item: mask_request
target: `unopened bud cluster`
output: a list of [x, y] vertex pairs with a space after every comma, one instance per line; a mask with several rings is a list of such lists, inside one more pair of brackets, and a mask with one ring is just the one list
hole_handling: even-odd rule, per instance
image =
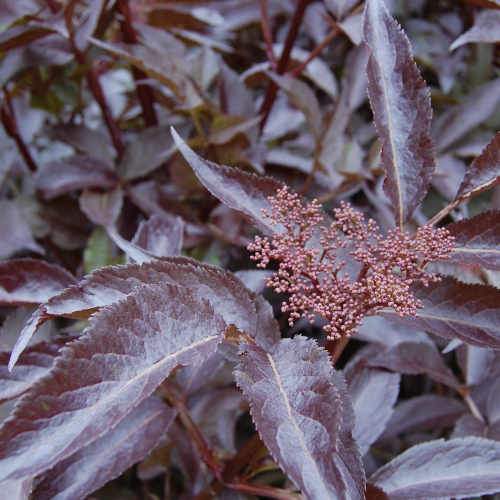
[[334, 221], [328, 220], [317, 201], [306, 203], [296, 194], [284, 187], [269, 199], [272, 208], [263, 214], [281, 230], [271, 238], [257, 237], [248, 247], [258, 267], [265, 268], [271, 260], [279, 262], [278, 270], [270, 279], [268, 283], [276, 292], [288, 294], [288, 298], [282, 305], [282, 311], [288, 313], [290, 326], [302, 316], [313, 321], [316, 315], [322, 316], [326, 321], [325, 331], [331, 339], [353, 334], [365, 316], [371, 315], [384, 308], [391, 308], [402, 316], [414, 315], [422, 303], [412, 294], [412, 286], [418, 283], [425, 286], [440, 279], [437, 275], [425, 272], [425, 266], [430, 262], [446, 259], [453, 249], [454, 239], [446, 229], [423, 226], [412, 235], [394, 228], [384, 236], [374, 220], [366, 221], [361, 213], [345, 202], [334, 210]]

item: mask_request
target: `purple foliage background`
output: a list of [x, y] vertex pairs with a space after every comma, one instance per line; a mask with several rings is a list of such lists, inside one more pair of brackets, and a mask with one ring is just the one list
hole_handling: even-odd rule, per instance
[[[391, 499], [496, 498], [500, 491], [500, 6], [498, 0], [252, 0], [180, 1], [125, 0], [0, 0], [0, 491], [10, 499], [141, 498], [188, 499]], [[421, 265], [441, 280], [412, 286], [417, 312], [403, 316], [386, 306], [371, 309], [351, 337], [327, 338], [324, 317], [300, 318], [292, 325], [280, 306], [287, 297], [268, 286], [277, 264], [258, 269], [247, 248], [256, 237], [278, 238], [287, 229], [265, 215], [283, 185], [306, 202], [316, 198], [329, 218], [345, 201], [379, 225], [382, 235], [397, 231], [412, 235], [426, 227], [446, 228], [455, 240], [449, 258]], [[345, 253], [347, 272], [364, 274]], [[312, 230], [308, 245], [323, 245]]]

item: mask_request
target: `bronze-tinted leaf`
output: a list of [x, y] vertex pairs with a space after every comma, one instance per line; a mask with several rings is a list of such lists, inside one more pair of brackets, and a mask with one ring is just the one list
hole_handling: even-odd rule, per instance
[[478, 265], [488, 269], [500, 270], [500, 211], [492, 211], [481, 214], [470, 219], [466, 219], [456, 223], [446, 226], [455, 239], [455, 246], [449, 260], [459, 263]]
[[254, 422], [264, 442], [279, 465], [308, 498], [362, 499], [364, 489], [364, 474], [359, 453], [351, 434], [354, 422], [352, 409], [344, 380], [341, 374], [333, 370], [328, 354], [313, 341], [297, 335], [292, 339], [283, 339], [267, 352], [258, 346], [248, 345], [243, 347], [240, 363], [235, 374], [237, 382], [250, 406]]
[[154, 392], [176, 366], [196, 365], [214, 353], [227, 325], [207, 301], [198, 297], [188, 289], [165, 284], [161, 286], [142, 286], [123, 300], [106, 308], [94, 316], [84, 334], [65, 348], [48, 374], [36, 383], [17, 405], [12, 416], [6, 420], [0, 430], [0, 475], [1, 479], [26, 477], [45, 471], [110, 431], [140, 403]]
[[158, 443], [173, 421], [176, 415], [175, 411], [156, 398], [147, 398], [112, 430], [89, 445], [59, 463], [45, 474], [33, 493], [34, 497], [40, 500], [62, 499], [71, 500], [78, 498], [85, 498], [109, 481], [118, 476], [127, 469], [144, 458]]
[[429, 91], [412, 57], [410, 42], [398, 24], [389, 14], [382, 0], [368, 0], [366, 4], [364, 30], [364, 38], [371, 51], [367, 67], [368, 77], [368, 91], [376, 128], [382, 143], [382, 159], [386, 173], [384, 188], [393, 205], [397, 223], [401, 225], [408, 220], [425, 195], [435, 166], [430, 130], [432, 112]]
[[55, 264], [51, 264], [45, 261], [26, 258], [0, 262], [0, 304], [5, 305], [16, 305], [39, 304], [45, 302], [53, 296], [65, 288], [75, 283], [75, 279], [66, 270]]

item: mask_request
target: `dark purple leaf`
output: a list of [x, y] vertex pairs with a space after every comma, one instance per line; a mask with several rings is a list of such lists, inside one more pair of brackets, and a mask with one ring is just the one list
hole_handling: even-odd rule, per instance
[[262, 293], [265, 288], [266, 288], [268, 279], [274, 274], [273, 271], [261, 270], [257, 270], [245, 270], [237, 271], [235, 274], [243, 283], [248, 289], [257, 294]]
[[334, 169], [342, 159], [342, 152], [344, 148], [345, 138], [345, 132], [351, 116], [354, 110], [361, 104], [362, 100], [366, 99], [366, 65], [368, 60], [369, 52], [368, 48], [363, 45], [352, 50], [347, 59], [346, 66], [346, 73], [342, 81], [342, 90], [333, 115], [327, 124], [320, 146], [319, 160], [331, 177], [335, 175]]
[[461, 438], [469, 436], [482, 437], [488, 437], [488, 427], [485, 422], [479, 420], [470, 414], [464, 415], [457, 421], [451, 436], [453, 438]]
[[[497, 132], [493, 138], [478, 157], [475, 159], [467, 170], [463, 181], [459, 188], [457, 195], [457, 199], [466, 199], [484, 190], [491, 188], [500, 181], [500, 132]], [[499, 97], [500, 102], [500, 79], [498, 81]]]
[[479, 384], [488, 377], [496, 361], [495, 351], [485, 348], [469, 345], [462, 345], [457, 351], [457, 360], [462, 371], [466, 384], [470, 386]]
[[365, 318], [359, 327], [356, 336], [362, 340], [391, 348], [401, 343], [410, 341], [426, 343], [433, 343], [426, 333], [417, 330], [405, 325], [398, 324], [380, 316], [371, 316]]
[[388, 494], [391, 500], [400, 500], [412, 498], [420, 498], [424, 499], [456, 497], [461, 498], [499, 492], [500, 488], [500, 477], [498, 473], [500, 466], [500, 443], [486, 439], [476, 438], [464, 438], [446, 441], [438, 440], [414, 446], [381, 468], [370, 478], [370, 482], [374, 484]]
[[100, 18], [105, 2], [104, 0], [88, 0], [86, 8], [83, 13], [81, 21], [74, 31], [74, 42], [76, 47], [82, 52], [83, 52], [87, 49], [90, 39], [96, 28]]
[[158, 215], [154, 214], [148, 220], [141, 223], [132, 241], [132, 243], [146, 250], [157, 257], [165, 257], [179, 255], [182, 251], [184, 227], [185, 225], [181, 218], [173, 215]]
[[453, 200], [457, 192], [459, 186], [462, 181], [465, 174], [466, 168], [464, 161], [450, 154], [446, 154], [439, 157], [436, 170], [431, 182], [434, 188], [447, 200]]
[[358, 3], [357, 0], [324, 0], [324, 3], [327, 9], [334, 15], [337, 20], [341, 19]]
[[43, 248], [39, 246], [33, 238], [31, 229], [22, 213], [20, 206], [15, 201], [7, 200], [0, 200], [0, 211], [1, 215], [0, 220], [0, 258], [6, 258], [19, 251], [23, 250], [27, 250], [38, 253], [43, 254], [44, 252]]
[[383, 311], [382, 315], [396, 322], [424, 330], [449, 339], [457, 338], [467, 343], [481, 347], [489, 347], [495, 349], [500, 349], [500, 311], [498, 307], [500, 303], [500, 290], [492, 287], [481, 285], [467, 285], [450, 278], [445, 278], [440, 282], [432, 284], [427, 287], [419, 287], [415, 294], [423, 303], [423, 307], [418, 309], [415, 317], [402, 317], [391, 311]]
[[0, 304], [5, 305], [20, 305], [37, 304], [45, 302], [65, 288], [75, 283], [75, 279], [66, 270], [55, 264], [51, 264], [45, 261], [26, 258], [0, 262]]
[[412, 57], [410, 42], [399, 25], [389, 14], [382, 0], [368, 0], [366, 4], [364, 30], [364, 38], [371, 51], [367, 67], [368, 79], [368, 90], [376, 128], [382, 143], [382, 159], [386, 173], [384, 188], [394, 207], [397, 224], [401, 225], [408, 220], [425, 195], [435, 166], [430, 135], [430, 127], [432, 114], [429, 91]]
[[224, 63], [221, 63], [219, 78], [219, 85], [220, 105], [222, 110], [227, 114], [234, 116], [239, 116], [249, 118], [255, 116], [255, 105], [253, 97], [251, 93], [246, 87], [244, 83], [240, 78], [238, 74], [232, 70]]
[[173, 146], [173, 141], [168, 126], [148, 127], [131, 138], [125, 149], [124, 155], [117, 168], [117, 172], [124, 180], [130, 180], [144, 176], [156, 169], [170, 157], [175, 150]]
[[64, 124], [53, 128], [50, 132], [55, 139], [65, 142], [73, 147], [80, 153], [84, 155], [91, 156], [100, 160], [109, 165], [113, 164], [114, 157], [114, 153], [110, 139], [105, 131], [91, 129], [83, 125]]
[[446, 226], [455, 239], [455, 247], [449, 258], [453, 262], [481, 266], [488, 269], [500, 270], [500, 211], [491, 211], [476, 216], [470, 219], [466, 219], [456, 223]]
[[108, 165], [97, 159], [79, 155], [62, 160], [51, 162], [44, 165], [37, 174], [35, 180], [36, 188], [41, 191], [45, 199], [51, 199], [65, 193], [86, 188], [91, 188], [95, 187], [105, 189], [113, 188], [118, 182], [114, 173]]
[[315, 94], [307, 84], [299, 79], [287, 75], [283, 76], [278, 75], [268, 71], [268, 76], [285, 92], [293, 106], [300, 110], [305, 116], [311, 131], [314, 137], [319, 138], [321, 133], [322, 125], [322, 115], [320, 106]]
[[78, 498], [84, 498], [144, 458], [158, 443], [176, 416], [176, 412], [154, 397], [145, 400], [136, 408], [113, 429], [89, 445], [59, 463], [52, 469], [45, 474], [33, 493], [34, 497], [40, 500], [48, 499], [71, 500]]
[[45, 471], [97, 439], [113, 428], [142, 401], [152, 394], [176, 366], [198, 364], [214, 352], [227, 326], [206, 300], [199, 298], [188, 289], [165, 284], [161, 286], [143, 286], [123, 300], [106, 308], [92, 317], [89, 327], [81, 337], [64, 348], [49, 373], [35, 384], [17, 405], [13, 414], [0, 429], [0, 475], [1, 479], [26, 477]]
[[362, 499], [364, 489], [364, 475], [359, 453], [351, 435], [353, 427], [353, 414], [345, 383], [341, 374], [333, 370], [328, 354], [313, 341], [297, 335], [292, 339], [283, 339], [267, 352], [254, 345], [244, 345], [240, 363], [235, 373], [237, 382], [250, 404], [252, 417], [265, 444], [280, 466], [308, 498]]
[[233, 209], [245, 213], [258, 228], [267, 233], [273, 233], [277, 230], [276, 226], [270, 223], [263, 215], [262, 210], [270, 208], [269, 199], [281, 187], [280, 183], [271, 178], [258, 176], [244, 172], [239, 169], [213, 163], [198, 156], [180, 137], [172, 127], [172, 135], [179, 150], [193, 170], [201, 183], [217, 198], [224, 204]]
[[123, 193], [121, 189], [117, 188], [112, 191], [102, 193], [91, 191], [84, 191], [79, 198], [79, 204], [82, 211], [94, 224], [101, 225], [105, 227], [113, 226], [117, 220], [121, 212], [123, 203]]
[[186, 59], [179, 57], [179, 55], [172, 51], [166, 53], [155, 47], [138, 44], [106, 43], [92, 38], [92, 43], [116, 56], [126, 60], [135, 67], [143, 71], [152, 78], [156, 80], [170, 89], [178, 100], [182, 102], [189, 108], [193, 108], [199, 105], [203, 102], [196, 88], [191, 81], [188, 74], [189, 68]]
[[450, 46], [450, 50], [454, 50], [462, 45], [470, 43], [495, 43], [500, 42], [500, 10], [484, 10], [478, 13], [474, 21], [474, 25], [468, 30], [457, 38]]
[[370, 447], [384, 431], [393, 412], [393, 408], [399, 393], [400, 375], [372, 368], [364, 368], [355, 371], [353, 375], [348, 381], [349, 392], [354, 410], [355, 421], [353, 436], [363, 456]]
[[47, 373], [52, 365], [54, 359], [65, 342], [64, 340], [49, 342], [41, 342], [30, 347], [22, 354], [13, 372], [9, 372], [7, 367], [10, 356], [9, 352], [0, 352], [0, 401], [11, 399], [20, 395], [27, 391], [34, 383]]
[[276, 333], [269, 330], [264, 332], [257, 330], [256, 323], [256, 310], [253, 297], [234, 275], [215, 267], [182, 257], [167, 258], [142, 265], [133, 265], [109, 267], [95, 271], [86, 277], [79, 283], [69, 288], [51, 299], [34, 312], [22, 331], [12, 353], [9, 369], [13, 367], [17, 358], [26, 346], [40, 324], [51, 317], [62, 316], [76, 318], [87, 317], [96, 310], [114, 303], [124, 298], [139, 286], [145, 284], [169, 284], [191, 288], [199, 298], [206, 298], [228, 323], [233, 323], [241, 330], [265, 343], [273, 343], [277, 340]]
[[493, 424], [500, 421], [500, 379], [497, 379], [492, 385], [490, 391], [487, 402], [486, 409], [486, 415], [489, 423]]
[[34, 14], [38, 12], [40, 8], [40, 6], [36, 0], [19, 0], [15, 2], [3, 2], [0, 11], [0, 22], [2, 26], [7, 26], [19, 19], [25, 16], [30, 14]]
[[[318, 56], [310, 58], [312, 53], [296, 45], [292, 49], [290, 57], [292, 61], [295, 61], [297, 66], [305, 61], [309, 61], [300, 76], [305, 77], [317, 87], [325, 92], [335, 100], [338, 94], [338, 85], [335, 76], [332, 71], [329, 64], [325, 62]], [[274, 52], [278, 58], [283, 52], [285, 44], [281, 43], [273, 43]], [[296, 87], [299, 92], [298, 98], [300, 102], [301, 86]], [[277, 73], [267, 74], [272, 77]], [[267, 69], [270, 69], [269, 64]]]
[[452, 426], [457, 419], [466, 412], [465, 406], [458, 400], [447, 397], [428, 394], [405, 400], [398, 404], [395, 408], [392, 416], [387, 424], [386, 429], [382, 435], [381, 440], [389, 439], [399, 435], [414, 432], [444, 428]]
[[451, 107], [437, 118], [433, 124], [433, 136], [438, 150], [442, 151], [446, 149], [459, 139], [479, 125], [485, 122], [498, 106], [500, 99], [500, 77], [476, 88], [462, 103]]
[[155, 260], [155, 256], [151, 253], [144, 249], [127, 240], [120, 235], [116, 226], [112, 225], [106, 227], [106, 231], [110, 239], [125, 253], [129, 260], [139, 264], [147, 263]]
[[190, 406], [190, 415], [202, 430], [205, 437], [212, 446], [224, 453], [236, 453], [236, 445], [235, 441], [236, 431], [236, 420], [247, 410], [247, 406], [242, 399], [241, 393], [233, 388], [221, 388], [208, 391], [196, 398]]
[[440, 354], [434, 346], [430, 343], [419, 343], [410, 341], [401, 343], [384, 352], [381, 353], [369, 362], [371, 366], [383, 368], [403, 374], [408, 374], [412, 375], [421, 374], [426, 374], [432, 379], [456, 389], [460, 386], [459, 382], [454, 375], [452, 371], [448, 368]]
[[4, 497], [10, 500], [29, 500], [31, 497], [30, 492], [31, 494], [33, 483], [33, 478], [25, 478], [17, 480], [16, 479], [5, 481], [0, 483], [0, 488]]

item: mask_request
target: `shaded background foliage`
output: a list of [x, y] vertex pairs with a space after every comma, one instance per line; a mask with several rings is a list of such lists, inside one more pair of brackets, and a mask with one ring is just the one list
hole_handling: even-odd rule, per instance
[[[499, 78], [500, 3], [495, 0], [385, 1], [388, 11], [400, 22], [409, 42], [378, 0], [369, 1], [364, 22], [364, 3], [355, 0], [131, 1], [0, 0], [0, 120], [0, 301], [3, 320], [0, 335], [0, 416], [6, 418], [16, 398], [27, 393], [0, 432], [2, 487], [14, 498], [94, 498], [294, 498], [299, 488], [307, 498], [362, 498], [368, 477], [367, 498], [464, 498], [500, 490], [500, 388], [498, 368], [500, 341], [500, 209]], [[450, 259], [431, 268], [445, 277], [439, 285], [416, 291], [425, 306], [418, 318], [400, 318], [389, 311], [366, 319], [333, 368], [322, 346], [326, 343], [319, 320], [312, 325], [302, 320], [290, 328], [280, 309], [281, 298], [264, 286], [270, 271], [256, 270], [245, 247], [257, 233], [274, 231], [260, 213], [282, 183], [331, 209], [346, 199], [385, 229], [404, 223], [409, 230], [430, 222], [446, 224], [458, 243]], [[68, 396], [91, 388], [99, 388], [82, 404]], [[245, 354], [239, 355], [237, 345], [235, 327], [246, 336]], [[169, 332], [170, 344], [148, 331]], [[284, 394], [291, 405], [271, 405]], [[300, 449], [301, 431], [310, 440]], [[279, 386], [280, 377], [297, 385]], [[26, 431], [35, 427], [38, 441]], [[297, 427], [291, 415], [302, 415]]]

